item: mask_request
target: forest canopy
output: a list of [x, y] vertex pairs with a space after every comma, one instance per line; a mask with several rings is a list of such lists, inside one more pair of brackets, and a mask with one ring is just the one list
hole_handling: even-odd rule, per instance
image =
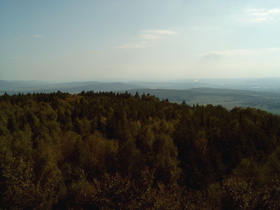
[[123, 93], [83, 91], [79, 94], [71, 94], [59, 92], [9, 95], [4, 93], [0, 98], [0, 209], [7, 209], [152, 209], [207, 209], [211, 208], [226, 209], [280, 209], [280, 116], [256, 109], [236, 107], [230, 111], [221, 106], [206, 105], [206, 106], [171, 103], [167, 100], [161, 100], [148, 94], [134, 95]]

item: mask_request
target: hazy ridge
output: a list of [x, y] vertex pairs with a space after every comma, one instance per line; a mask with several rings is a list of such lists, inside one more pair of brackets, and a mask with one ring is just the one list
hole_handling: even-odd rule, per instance
[[165, 81], [161, 82], [139, 81], [111, 82], [102, 82], [94, 81], [78, 82], [52, 83], [36, 81], [8, 81], [0, 80], [0, 95], [6, 93], [11, 95], [21, 93], [47, 93], [60, 91], [62, 92], [75, 93], [79, 93], [83, 91], [106, 92], [124, 92], [126, 91], [130, 93], [149, 94], [154, 95], [161, 99], [167, 99], [172, 102], [180, 102], [185, 101], [186, 103], [191, 105], [196, 104], [207, 104], [222, 105], [229, 109], [237, 106], [242, 107], [252, 107], [262, 109], [276, 114], [280, 114], [280, 79], [277, 78], [265, 79], [212, 79], [190, 80]]

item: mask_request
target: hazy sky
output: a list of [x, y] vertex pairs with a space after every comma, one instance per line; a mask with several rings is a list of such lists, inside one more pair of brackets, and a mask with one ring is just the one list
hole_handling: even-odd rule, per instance
[[158, 80], [180, 79], [219, 78], [280, 77], [280, 0], [274, 0], [74, 0], [0, 0], [0, 80], [29, 80], [66, 81], [111, 79]]

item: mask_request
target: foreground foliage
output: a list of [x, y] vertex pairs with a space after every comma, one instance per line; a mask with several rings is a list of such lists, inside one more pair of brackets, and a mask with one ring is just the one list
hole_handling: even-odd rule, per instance
[[151, 95], [105, 93], [83, 92], [77, 95], [58, 92], [49, 94], [6, 95], [0, 96], [0, 208], [7, 209], [175, 209], [280, 209], [280, 117], [263, 111], [250, 108], [235, 108], [229, 111], [221, 106], [189, 106], [184, 103], [180, 104], [170, 103], [166, 100], [160, 100]]

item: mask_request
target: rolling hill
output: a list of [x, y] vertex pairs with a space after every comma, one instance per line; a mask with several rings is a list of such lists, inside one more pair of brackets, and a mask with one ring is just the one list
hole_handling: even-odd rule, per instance
[[198, 104], [204, 105], [209, 104], [218, 105], [218, 104], [222, 105], [228, 109], [232, 109], [234, 107], [251, 107], [261, 109], [276, 114], [280, 114], [280, 79], [276, 78], [277, 79], [215, 79], [193, 80], [188, 80], [161, 82], [130, 81], [126, 82], [101, 82], [95, 81], [79, 82], [57, 83], [51, 83], [35, 81], [8, 81], [0, 80], [0, 95], [6, 93], [11, 95], [21, 93], [47, 93], [60, 91], [62, 92], [75, 93], [79, 93], [83, 91], [106, 92], [117, 92], [142, 93], [153, 95], [161, 99], [167, 99], [172, 102], [176, 102], [180, 103], [184, 101], [189, 105]]

